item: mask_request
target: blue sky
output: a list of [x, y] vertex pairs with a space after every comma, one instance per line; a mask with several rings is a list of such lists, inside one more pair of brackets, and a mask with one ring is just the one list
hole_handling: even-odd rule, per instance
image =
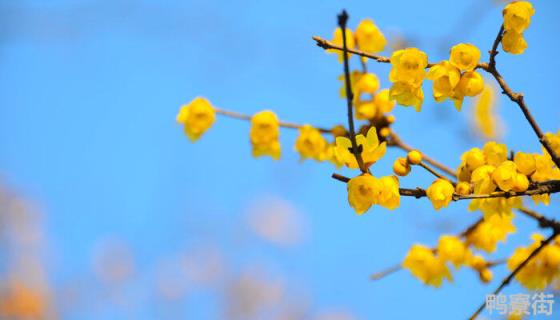
[[[292, 147], [297, 132], [282, 131], [283, 158], [279, 161], [251, 158], [247, 123], [219, 117], [211, 130], [196, 144], [191, 144], [174, 121], [179, 106], [202, 94], [217, 106], [249, 114], [271, 108], [284, 120], [326, 126], [345, 122], [345, 102], [337, 96], [342, 65], [312, 42], [311, 35], [330, 37], [335, 26], [337, 13], [344, 7], [349, 13], [351, 28], [362, 18], [371, 17], [386, 34], [397, 32], [428, 53], [431, 61], [447, 58], [447, 48], [458, 42], [470, 42], [481, 48], [484, 59], [499, 27], [502, 9], [491, 1], [398, 0], [377, 2], [271, 1], [57, 1], [0, 1], [0, 176], [4, 182], [37, 203], [45, 214], [49, 253], [49, 274], [55, 286], [89, 270], [92, 250], [100, 238], [116, 235], [130, 244], [142, 276], [137, 285], [141, 288], [153, 270], [154, 262], [181, 250], [209, 242], [220, 245], [237, 269], [254, 258], [302, 286], [316, 310], [332, 307], [348, 310], [361, 319], [406, 319], [423, 315], [432, 319], [454, 319], [467, 317], [506, 273], [503, 267], [495, 269], [495, 282], [483, 286], [469, 269], [457, 271], [454, 282], [436, 290], [423, 285], [403, 271], [374, 284], [366, 279], [370, 273], [400, 261], [413, 241], [433, 245], [441, 232], [459, 232], [479, 215], [467, 212], [463, 203], [435, 213], [428, 202], [404, 198], [398, 211], [376, 208], [362, 216], [356, 216], [346, 202], [345, 186], [329, 178], [334, 168], [328, 164], [300, 163]], [[544, 131], [559, 130], [560, 109], [556, 108], [559, 41], [558, 2], [535, 1], [536, 14], [526, 36], [529, 46], [524, 56], [498, 54], [498, 66], [512, 87], [524, 93], [527, 102]], [[461, 151], [484, 143], [468, 134], [468, 108], [460, 114], [448, 103], [437, 105], [428, 98], [421, 113], [397, 106], [395, 129], [405, 141], [455, 168]], [[282, 249], [266, 244], [253, 244], [251, 238], [235, 241], [251, 203], [267, 197], [275, 197], [292, 204], [303, 217], [306, 235], [300, 246]], [[515, 105], [501, 97], [499, 111], [507, 126], [503, 141], [514, 150], [539, 151], [537, 140]], [[213, 302], [202, 295], [183, 302], [185, 316], [216, 319]], [[517, 245], [526, 243], [535, 224], [523, 217], [516, 218], [519, 230], [495, 255], [503, 258]], [[392, 149], [373, 169], [377, 175], [390, 174], [392, 160], [402, 153]], [[137, 302], [135, 318], [154, 318], [155, 306]], [[419, 173], [401, 181], [409, 187], [428, 184], [432, 177]], [[388, 66], [370, 63], [370, 70], [379, 75], [383, 87], [388, 87]], [[67, 318], [97, 318], [91, 310], [68, 313]], [[101, 313], [106, 318], [123, 318], [122, 310], [109, 308]], [[558, 204], [541, 210], [552, 216], [559, 208]], [[524, 292], [513, 284], [505, 293]], [[469, 12], [472, 18], [460, 18]], [[447, 30], [456, 30], [450, 38]]]

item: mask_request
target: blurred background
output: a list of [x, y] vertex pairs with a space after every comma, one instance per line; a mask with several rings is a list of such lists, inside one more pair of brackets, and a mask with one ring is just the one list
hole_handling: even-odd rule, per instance
[[[352, 29], [363, 18], [372, 18], [391, 42], [385, 54], [396, 48], [415, 45], [428, 53], [431, 61], [446, 59], [451, 45], [468, 41], [481, 48], [484, 60], [499, 28], [504, 1], [478, 0], [466, 1], [416, 0], [331, 2], [319, 1], [78, 1], [0, 1], [0, 318], [12, 319], [287, 319], [351, 320], [358, 319], [463, 319], [470, 315], [508, 272], [504, 266], [495, 268], [494, 282], [484, 286], [472, 270], [462, 269], [454, 273], [455, 280], [438, 289], [424, 286], [404, 270], [375, 283], [367, 279], [371, 273], [400, 262], [413, 242], [434, 245], [441, 233], [458, 233], [481, 215], [466, 210], [466, 203], [455, 203], [446, 210], [435, 212], [427, 200], [404, 199], [396, 212], [377, 207], [358, 217], [347, 204], [345, 186], [329, 177], [337, 169], [328, 163], [301, 162], [293, 147], [297, 131], [281, 131], [282, 160], [252, 159], [248, 137], [249, 123], [221, 117], [197, 144], [190, 143], [174, 120], [179, 107], [200, 94], [219, 107], [249, 114], [271, 108], [284, 120], [327, 127], [345, 122], [345, 102], [338, 95], [342, 65], [312, 42], [313, 35], [331, 38], [340, 9], [348, 9]], [[511, 86], [525, 94], [527, 102], [544, 131], [559, 129], [557, 75], [559, 68], [559, 1], [536, 1], [533, 22], [525, 34], [530, 47], [522, 56], [499, 54], [498, 65]], [[424, 85], [427, 98], [421, 113], [397, 106], [395, 129], [404, 141], [455, 168], [462, 151], [485, 143], [472, 119], [473, 109], [468, 100], [460, 114], [450, 103], [434, 104], [428, 84]], [[541, 149], [519, 109], [501, 96], [497, 111], [502, 124], [496, 138], [515, 150], [536, 152]], [[517, 217], [518, 232], [499, 248], [494, 257], [507, 257], [516, 245], [525, 245], [536, 226], [532, 220]], [[402, 151], [390, 149], [385, 158], [373, 167], [375, 174], [390, 175], [392, 162]], [[401, 180], [404, 186], [426, 186], [433, 178], [421, 172]], [[370, 63], [369, 70], [379, 75], [383, 88], [387, 88], [389, 66]], [[559, 216], [558, 195], [542, 213]], [[517, 284], [507, 287], [505, 294], [526, 292]], [[359, 69], [359, 61], [354, 58], [351, 66]]]

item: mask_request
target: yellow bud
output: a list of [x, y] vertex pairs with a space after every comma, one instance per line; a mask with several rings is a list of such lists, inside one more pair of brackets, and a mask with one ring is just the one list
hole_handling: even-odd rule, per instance
[[492, 176], [493, 181], [497, 184], [500, 189], [504, 191], [510, 191], [513, 187], [516, 182], [517, 168], [514, 162], [510, 161], [505, 161], [501, 164], [493, 171]]
[[512, 190], [518, 192], [523, 192], [527, 190], [529, 186], [529, 182], [528, 178], [524, 174], [518, 173], [517, 175], [516, 173], [514, 184]]
[[388, 137], [391, 133], [391, 130], [387, 127], [385, 127], [380, 130], [380, 136], [384, 137]]
[[484, 283], [488, 283], [493, 280], [493, 275], [492, 271], [488, 268], [485, 268], [481, 270], [480, 269], [479, 274], [480, 280]]
[[419, 151], [415, 150], [411, 150], [407, 155], [407, 159], [409, 163], [409, 164], [416, 165], [420, 164], [422, 160], [422, 155]]
[[460, 80], [456, 88], [456, 94], [459, 96], [468, 96], [472, 97], [477, 95], [481, 93], [484, 88], [484, 81], [482, 77], [478, 72], [474, 71], [469, 71], [471, 72], [466, 72], [462, 75]]
[[469, 262], [468, 262], [470, 266], [474, 269], [479, 271], [482, 270], [487, 267], [487, 263], [485, 259], [481, 256], [479, 255], [475, 255], [477, 256], [472, 256]]
[[337, 125], [331, 129], [331, 132], [334, 137], [346, 136], [347, 131], [343, 125]]
[[387, 123], [391, 124], [395, 122], [396, 121], [396, 117], [393, 115], [388, 115], [386, 118]]
[[393, 165], [393, 169], [394, 173], [400, 176], [405, 176], [409, 174], [411, 170], [411, 168], [409, 164], [405, 158], [397, 158], [394, 163]]
[[465, 196], [471, 194], [472, 191], [471, 188], [470, 184], [466, 182], [461, 182], [456, 185], [455, 191], [457, 194]]
[[464, 156], [468, 169], [472, 171], [484, 165], [486, 160], [485, 159], [484, 153], [478, 148], [473, 148], [466, 152]]

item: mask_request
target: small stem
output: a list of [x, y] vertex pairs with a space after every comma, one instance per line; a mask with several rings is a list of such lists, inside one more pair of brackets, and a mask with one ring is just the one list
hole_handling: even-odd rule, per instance
[[347, 12], [344, 9], [338, 17], [338, 24], [342, 32], [343, 44], [343, 57], [344, 63], [345, 85], [346, 90], [347, 110], [349, 130], [350, 138], [352, 146], [352, 151], [357, 161], [359, 167], [363, 174], [368, 172], [368, 170], [365, 166], [359, 149], [356, 141], [354, 124], [353, 111], [353, 104], [352, 106], [353, 96], [349, 67], [348, 54], [346, 34], [346, 26], [348, 18]]
[[417, 165], [423, 168], [433, 175], [439, 179], [442, 179], [450, 182], [455, 185], [455, 182], [451, 181], [447, 178], [438, 173], [430, 167], [425, 164], [424, 162], [421, 162]]
[[[249, 121], [251, 121], [252, 117], [252, 116], [236, 112], [218, 108], [214, 108], [215, 113], [232, 118]], [[298, 129], [303, 127], [303, 125], [301, 124], [294, 123], [290, 122], [280, 121], [279, 124], [280, 127], [288, 128], [293, 129]], [[323, 133], [332, 134], [331, 130], [329, 129], [312, 126], [321, 132]]]

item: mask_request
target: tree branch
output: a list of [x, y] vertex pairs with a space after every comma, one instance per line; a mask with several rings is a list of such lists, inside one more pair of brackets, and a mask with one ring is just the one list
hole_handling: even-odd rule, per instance
[[[236, 112], [218, 108], [214, 108], [215, 113], [228, 117], [242, 120], [251, 121], [252, 117], [252, 116]], [[301, 124], [294, 123], [290, 122], [280, 121], [279, 124], [280, 127], [288, 128], [293, 129], [298, 129], [303, 127], [303, 125]], [[312, 126], [321, 132], [324, 133], [328, 134], [332, 134], [332, 131], [329, 129]]]
[[354, 124], [353, 111], [353, 94], [351, 85], [351, 81], [349, 67], [347, 44], [346, 33], [346, 26], [348, 18], [347, 12], [344, 9], [338, 17], [338, 24], [342, 32], [343, 44], [343, 54], [344, 66], [345, 84], [347, 105], [347, 109], [349, 132], [351, 142], [352, 146], [352, 151], [357, 161], [359, 167], [363, 174], [369, 171], [365, 166], [359, 149], [356, 141]]

